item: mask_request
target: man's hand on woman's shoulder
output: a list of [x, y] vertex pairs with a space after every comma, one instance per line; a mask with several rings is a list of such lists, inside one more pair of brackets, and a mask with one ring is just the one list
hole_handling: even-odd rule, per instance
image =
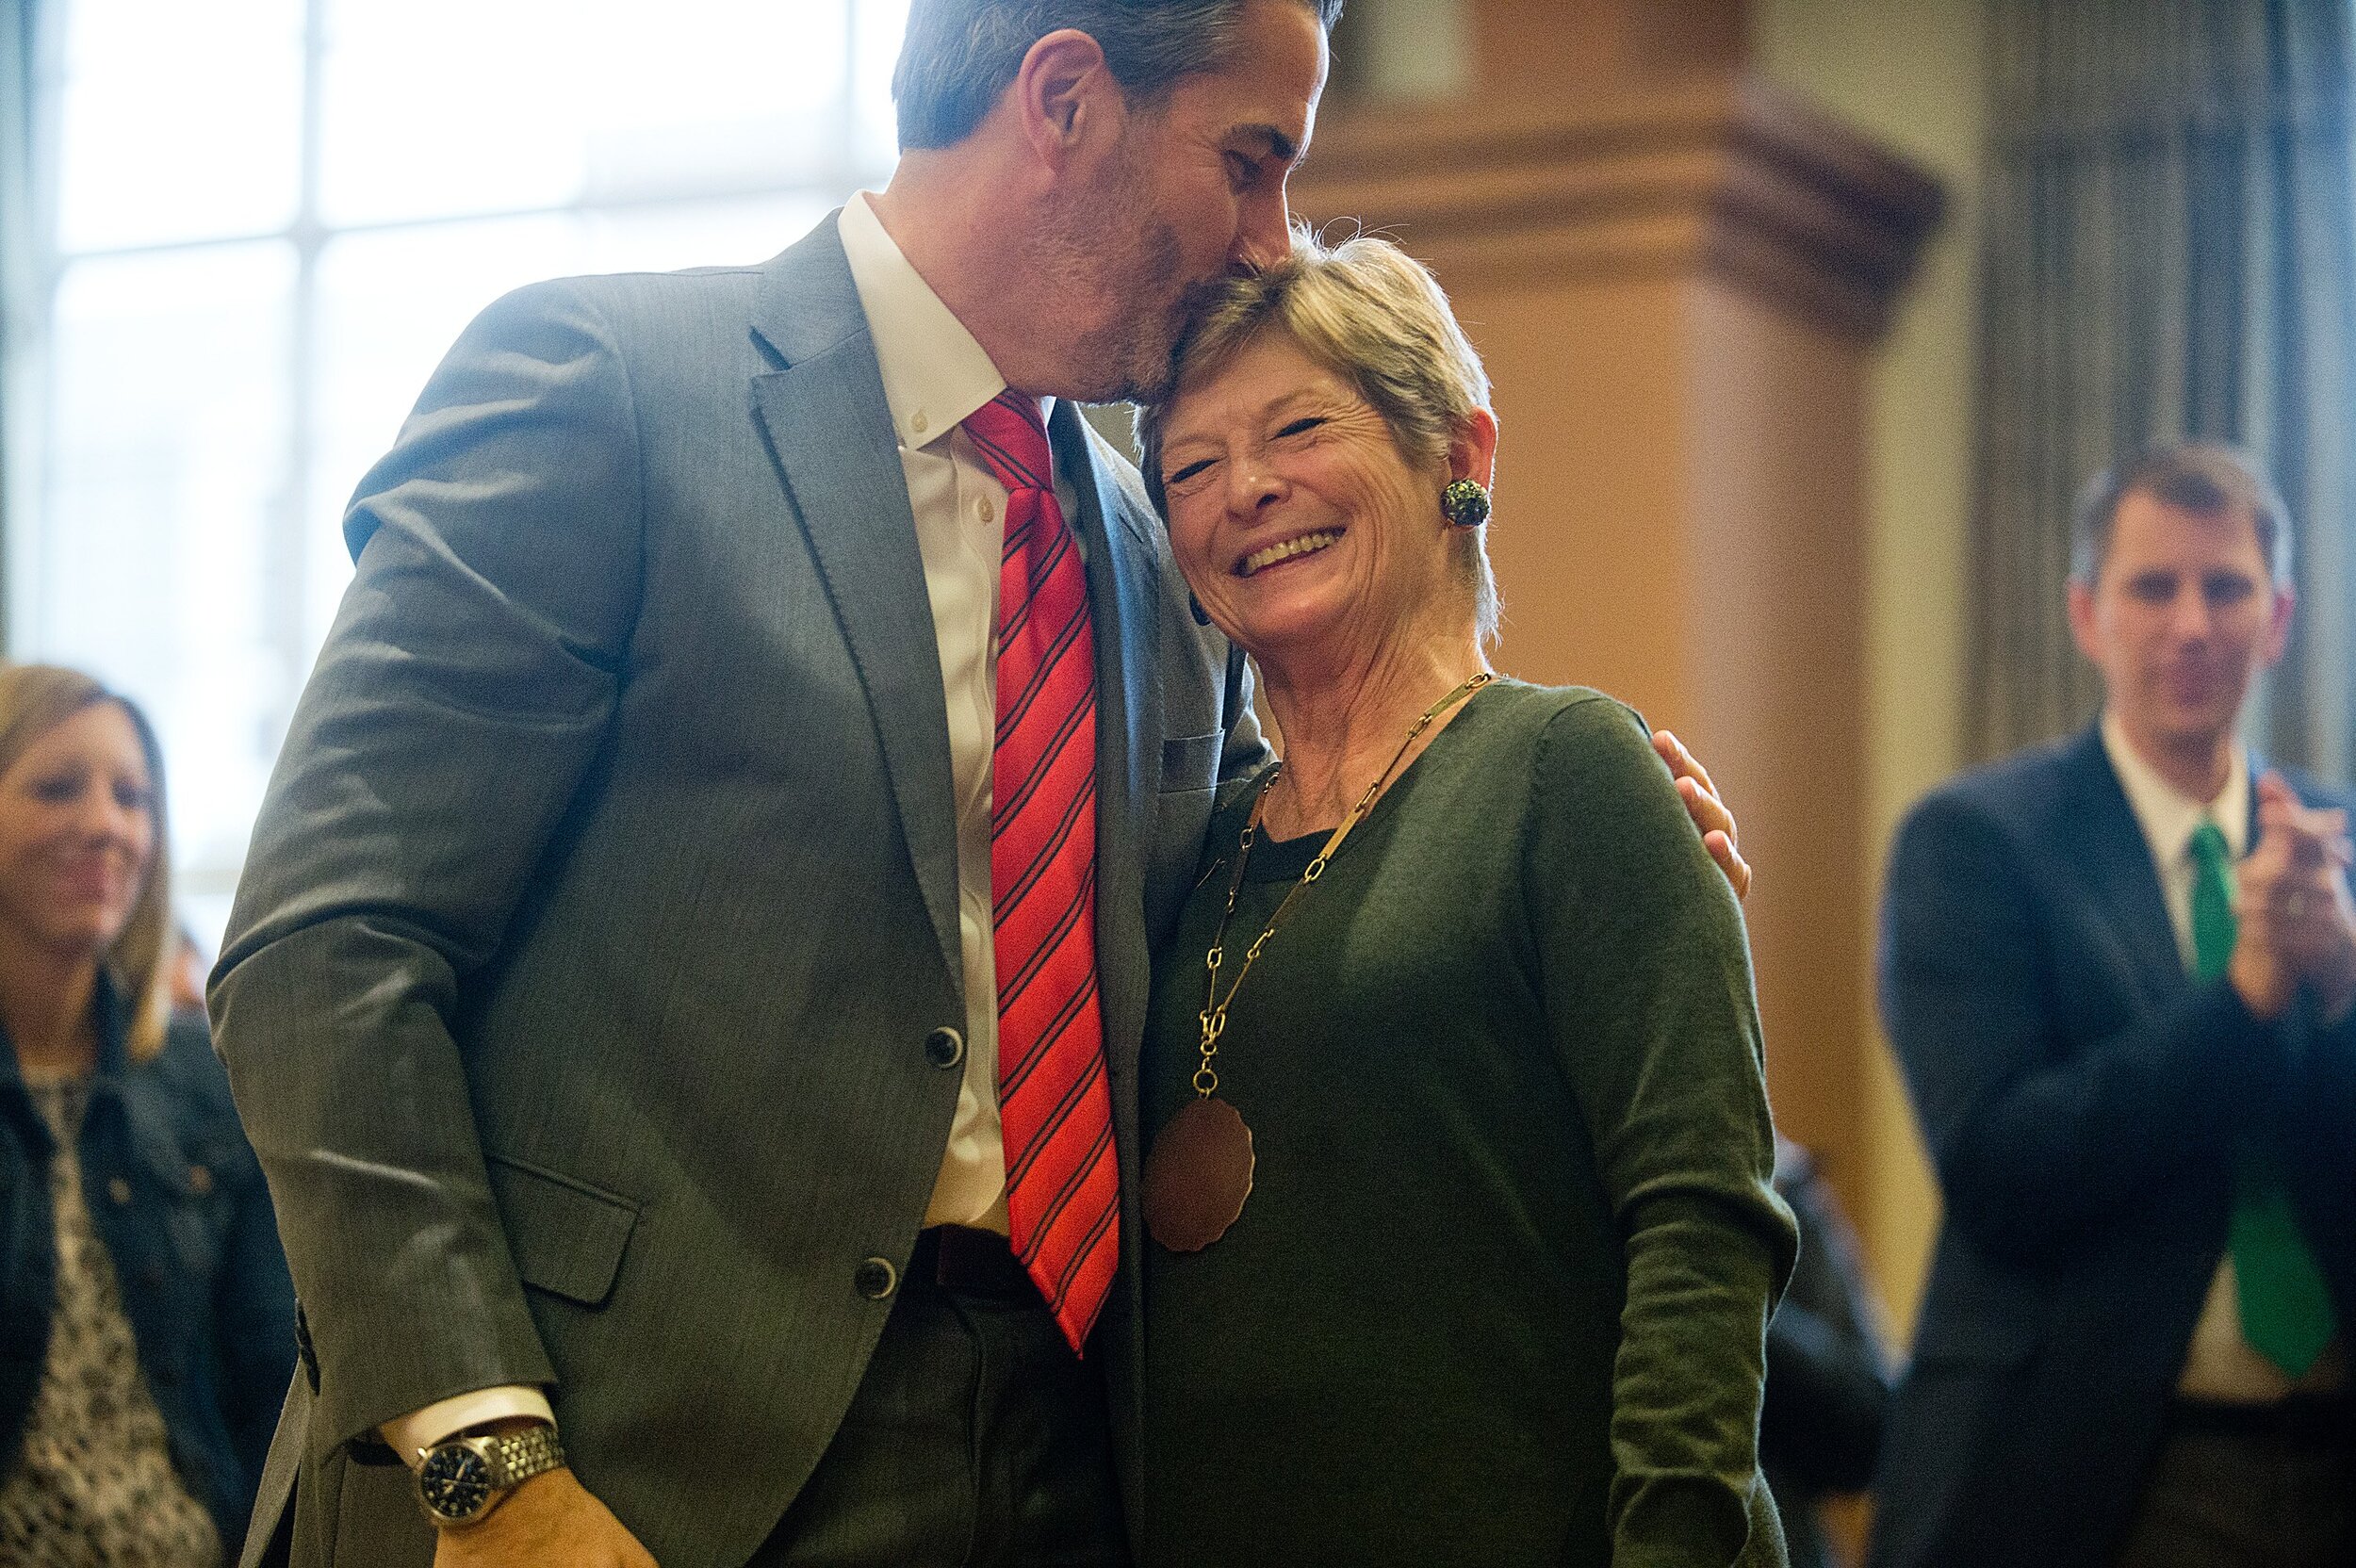
[[1752, 870], [1739, 851], [1737, 820], [1719, 795], [1708, 771], [1668, 729], [1655, 729], [1651, 735], [1653, 745], [1675, 777], [1678, 792], [1703, 839], [1706, 848], [1726, 876], [1738, 900], [1745, 899], [1752, 884]]

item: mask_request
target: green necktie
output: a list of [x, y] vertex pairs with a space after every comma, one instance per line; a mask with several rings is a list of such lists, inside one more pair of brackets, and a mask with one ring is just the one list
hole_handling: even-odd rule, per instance
[[[2336, 1323], [2329, 1293], [2315, 1257], [2299, 1226], [2280, 1163], [2270, 1152], [2246, 1144], [2237, 1155], [2230, 1242], [2237, 1282], [2243, 1335], [2250, 1346], [2294, 1379], [2306, 1373], [2333, 1337]], [[2227, 873], [2229, 851], [2217, 824], [2204, 819], [2190, 837], [2189, 850], [2195, 869], [2191, 906], [2195, 976], [2205, 982], [2226, 973], [2237, 930]]]

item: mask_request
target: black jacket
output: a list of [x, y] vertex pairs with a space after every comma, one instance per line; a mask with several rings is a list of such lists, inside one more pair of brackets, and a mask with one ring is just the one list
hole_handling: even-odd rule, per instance
[[[2095, 730], [2091, 730], [1967, 775], [1929, 795], [1900, 827], [1883, 909], [1880, 974], [1882, 1007], [1936, 1166], [1946, 1209], [1911, 1360], [1886, 1432], [1876, 1493], [1875, 1568], [1984, 1568], [1994, 1563], [2087, 1568], [2109, 1562], [2138, 1498], [2195, 1324], [2228, 1239], [2234, 1150], [2249, 1139], [2277, 1152], [2344, 1325], [2356, 1324], [2356, 1020], [2324, 1030], [2300, 1007], [2276, 1024], [2255, 1021], [2226, 984], [2188, 978], [2147, 843]], [[2347, 800], [2293, 777], [2309, 804], [2345, 806]]]
[[[269, 1196], [232, 1106], [227, 1083], [200, 1020], [176, 1021], [158, 1057], [134, 1065], [124, 1053], [123, 1004], [103, 981], [98, 997], [100, 1057], [79, 1140], [84, 1186], [96, 1231], [111, 1257], [150, 1393], [165, 1422], [173, 1462], [188, 1491], [214, 1516], [232, 1561], [244, 1532], [265, 1452], [294, 1361], [294, 1303]], [[0, 1465], [13, 1465], [42, 1370], [55, 1298], [55, 1225], [48, 1175], [55, 1139], [23, 1086], [13, 1048], [0, 1042]]]

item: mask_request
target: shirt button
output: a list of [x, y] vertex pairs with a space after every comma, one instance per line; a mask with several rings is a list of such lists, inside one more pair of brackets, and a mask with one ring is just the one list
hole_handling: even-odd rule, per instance
[[910, 430], [921, 435], [929, 430], [929, 421], [927, 416], [921, 410], [912, 414], [909, 420]]
[[110, 1200], [117, 1205], [128, 1205], [132, 1200], [132, 1190], [128, 1181], [120, 1175], [110, 1179], [107, 1184], [107, 1190]]
[[209, 1168], [200, 1164], [190, 1166], [188, 1178], [189, 1186], [195, 1194], [202, 1196], [209, 1194], [213, 1190], [214, 1180]]
[[881, 1257], [870, 1257], [859, 1264], [854, 1273], [853, 1285], [859, 1295], [870, 1299], [880, 1300], [892, 1295], [897, 1284], [897, 1268], [888, 1260]]
[[954, 1028], [943, 1026], [933, 1031], [925, 1037], [924, 1048], [926, 1058], [934, 1068], [945, 1070], [957, 1066], [964, 1055], [965, 1044], [959, 1032]]
[[995, 521], [995, 509], [991, 501], [986, 498], [976, 502], [976, 514], [982, 522], [989, 523]]

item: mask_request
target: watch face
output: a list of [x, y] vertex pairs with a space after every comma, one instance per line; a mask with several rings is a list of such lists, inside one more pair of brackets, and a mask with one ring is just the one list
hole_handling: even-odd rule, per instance
[[489, 1466], [484, 1459], [470, 1448], [455, 1444], [432, 1448], [420, 1465], [417, 1478], [420, 1494], [429, 1510], [445, 1520], [462, 1521], [473, 1516], [489, 1499], [494, 1489]]

